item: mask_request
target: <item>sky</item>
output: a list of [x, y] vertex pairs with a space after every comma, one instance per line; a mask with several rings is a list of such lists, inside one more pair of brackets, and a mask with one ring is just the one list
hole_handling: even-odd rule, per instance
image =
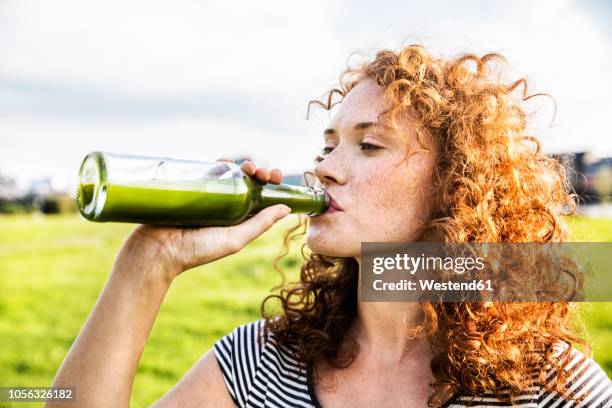
[[92, 150], [202, 160], [247, 156], [264, 166], [278, 167], [288, 174], [308, 170], [323, 144], [322, 131], [330, 115], [320, 110], [306, 120], [307, 101], [321, 97], [336, 81], [351, 52], [358, 51], [370, 56], [379, 48], [395, 49], [411, 43], [422, 43], [438, 55], [453, 56], [466, 52], [501, 52], [508, 60], [512, 76], [530, 79], [533, 92], [549, 92], [557, 101], [557, 114], [551, 127], [552, 104], [545, 97], [531, 107], [539, 113], [531, 126], [548, 152], [593, 151], [602, 155], [612, 153], [609, 119], [612, 114], [612, 3], [605, 0], [519, 0], [503, 2], [477, 1], [318, 1], [298, 2], [276, 1], [255, 2], [184, 0], [164, 1], [0, 0], [0, 174], [15, 178], [23, 188], [35, 179], [50, 177], [58, 187], [73, 190], [82, 157]]

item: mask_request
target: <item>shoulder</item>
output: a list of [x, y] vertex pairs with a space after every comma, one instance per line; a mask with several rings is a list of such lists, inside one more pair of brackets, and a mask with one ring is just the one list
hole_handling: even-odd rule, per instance
[[[559, 364], [564, 364], [562, 374], [556, 367], [548, 367], [547, 373], [538, 395], [538, 406], [553, 407], [562, 405], [566, 407], [612, 407], [612, 383], [606, 373], [597, 362], [576, 348], [560, 342], [556, 347], [553, 355]], [[567, 395], [563, 396], [554, 391], [548, 389], [555, 386], [560, 378], [567, 391]]]
[[232, 399], [237, 406], [244, 406], [251, 383], [251, 378], [255, 367], [258, 363], [260, 358], [261, 349], [258, 338], [263, 329], [264, 320], [260, 320], [238, 326], [218, 340], [213, 346], [213, 350], [226, 385]]
[[307, 385], [304, 366], [298, 362], [296, 350], [291, 346], [279, 344], [272, 332], [264, 333], [266, 319], [256, 321], [238, 326], [215, 343], [213, 348], [230, 395], [237, 406], [246, 406], [248, 401], [255, 400], [259, 403], [266, 401], [270, 398], [275, 398], [290, 405], [308, 405]]
[[277, 360], [285, 366], [292, 368], [296, 368], [300, 365], [297, 359], [295, 346], [291, 344], [286, 344], [280, 345], [272, 332], [265, 333], [264, 329], [266, 323], [266, 319], [262, 319], [238, 326], [231, 331], [216, 342], [213, 347], [215, 354], [219, 360], [224, 371], [230, 371], [246, 365], [250, 367], [255, 367], [260, 364], [266, 364], [270, 359]]
[[[214, 350], [216, 355], [224, 361], [229, 359], [235, 352], [235, 355], [243, 355], [246, 353], [260, 350], [258, 338], [263, 334], [263, 330], [265, 321], [263, 319], [238, 326], [220, 339], [214, 344]], [[251, 357], [256, 357], [252, 353]]]

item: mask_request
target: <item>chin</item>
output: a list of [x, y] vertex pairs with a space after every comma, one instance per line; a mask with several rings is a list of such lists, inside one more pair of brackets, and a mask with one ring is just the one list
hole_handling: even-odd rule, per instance
[[349, 237], [341, 236], [338, 234], [331, 234], [327, 231], [314, 228], [309, 228], [304, 241], [311, 251], [321, 255], [333, 257], [359, 257], [361, 244], [360, 242], [353, 242], [354, 237]]

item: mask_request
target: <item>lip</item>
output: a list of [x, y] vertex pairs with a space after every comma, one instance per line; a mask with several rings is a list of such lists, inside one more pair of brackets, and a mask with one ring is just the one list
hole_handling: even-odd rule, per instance
[[333, 213], [343, 211], [343, 209], [341, 205], [337, 202], [329, 192], [327, 192], [329, 199], [329, 206], [325, 213]]

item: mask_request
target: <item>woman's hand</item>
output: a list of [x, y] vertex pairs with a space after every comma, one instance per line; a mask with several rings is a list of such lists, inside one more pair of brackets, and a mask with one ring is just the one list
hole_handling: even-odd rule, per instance
[[[276, 222], [290, 213], [290, 207], [280, 204], [266, 208], [238, 225], [227, 227], [203, 227], [197, 228], [139, 225], [128, 238], [119, 256], [123, 261], [141, 263], [153, 262], [163, 267], [154, 269], [163, 275], [153, 278], [170, 282], [183, 271], [208, 263], [239, 251], [247, 244], [267, 230]], [[241, 166], [242, 171], [246, 174], [254, 177], [261, 181], [278, 184], [282, 182], [282, 171], [277, 169], [268, 170], [262, 167], [258, 168], [250, 161], [244, 161]], [[142, 268], [135, 268], [149, 274], [152, 268], [146, 268], [144, 264]], [[218, 161], [232, 161], [225, 158]]]

